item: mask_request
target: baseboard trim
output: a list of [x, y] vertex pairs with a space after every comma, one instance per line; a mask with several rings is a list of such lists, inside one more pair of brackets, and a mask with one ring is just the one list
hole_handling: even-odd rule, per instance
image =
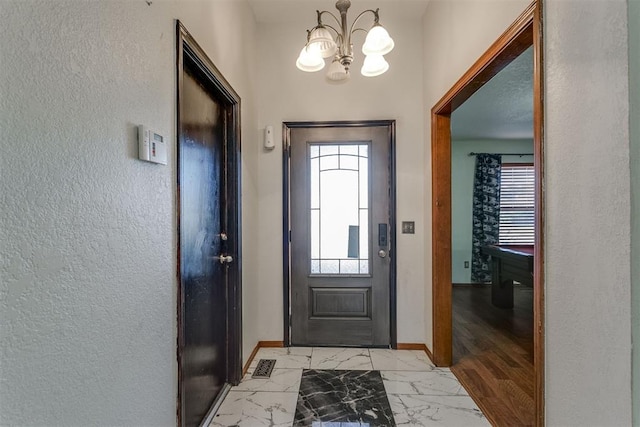
[[248, 370], [251, 364], [260, 348], [280, 348], [284, 347], [284, 341], [259, 341], [254, 348], [243, 368], [242, 375], [244, 377]]
[[243, 378], [246, 374], [248, 370], [250, 365], [255, 357], [260, 347], [259, 346], [259, 342], [254, 348], [243, 368], [242, 375]]
[[478, 287], [491, 286], [491, 283], [477, 283], [473, 282], [475, 283], [452, 283], [452, 286], [457, 287]]
[[427, 346], [423, 343], [398, 343], [397, 345], [397, 349], [400, 350], [420, 350], [425, 352], [432, 363], [433, 363], [433, 357], [431, 352]]
[[260, 347], [269, 348], [283, 348], [284, 346], [284, 341], [259, 341], [257, 345]]
[[[251, 364], [260, 348], [284, 348], [284, 341], [259, 341], [254, 348], [252, 352], [244, 366], [243, 371], [243, 376], [246, 374]], [[433, 357], [431, 352], [427, 346], [423, 343], [397, 343], [397, 350], [417, 350], [424, 351], [428, 357], [433, 364]]]

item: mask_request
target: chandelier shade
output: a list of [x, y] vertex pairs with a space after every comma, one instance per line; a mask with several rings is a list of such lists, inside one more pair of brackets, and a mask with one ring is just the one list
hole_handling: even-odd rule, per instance
[[318, 49], [320, 55], [324, 58], [329, 58], [334, 56], [338, 48], [330, 32], [327, 28], [322, 26], [318, 26], [311, 31], [309, 35], [309, 40], [307, 44], [309, 47], [313, 46]]
[[381, 25], [374, 25], [368, 32], [364, 43], [362, 47], [362, 52], [366, 55], [374, 55], [372, 54], [384, 55], [390, 52], [394, 47], [394, 42], [386, 30]]
[[335, 57], [333, 61], [329, 67], [327, 73], [327, 78], [330, 83], [344, 83], [350, 79], [350, 74], [344, 67], [340, 62], [339, 57]]
[[310, 46], [305, 46], [301, 51], [296, 63], [297, 68], [303, 71], [308, 72], [312, 72], [319, 71], [324, 68], [325, 64], [324, 60], [319, 51], [316, 47]]
[[363, 65], [361, 69], [361, 74], [367, 77], [373, 77], [378, 76], [386, 72], [389, 68], [388, 62], [384, 59], [383, 55], [373, 54], [365, 57]]
[[[338, 0], [335, 6], [340, 13], [340, 18], [328, 11], [317, 11], [317, 25], [307, 32], [307, 41], [296, 62], [296, 66], [301, 70], [307, 72], [315, 72], [324, 68], [325, 59], [333, 58], [327, 73], [327, 80], [332, 83], [338, 83], [346, 81], [350, 78], [350, 69], [354, 59], [352, 37], [355, 32], [361, 31], [367, 34], [361, 51], [366, 55], [361, 70], [361, 75], [368, 77], [374, 77], [382, 74], [389, 69], [389, 65], [383, 56], [390, 52], [394, 47], [394, 42], [387, 31], [379, 22], [379, 9], [374, 10], [370, 9], [361, 12], [348, 27], [347, 12], [351, 4], [351, 0]], [[373, 14], [373, 22], [369, 31], [357, 26], [360, 21], [365, 15]], [[336, 22], [336, 27], [322, 23], [323, 15], [328, 15]]]

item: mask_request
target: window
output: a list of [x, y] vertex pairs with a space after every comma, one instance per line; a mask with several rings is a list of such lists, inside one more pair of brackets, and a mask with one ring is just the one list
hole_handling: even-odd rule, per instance
[[501, 172], [499, 240], [499, 245], [523, 245], [534, 244], [534, 222], [535, 218], [534, 211], [534, 168], [532, 164], [503, 164]]
[[310, 181], [311, 262], [310, 269], [311, 274], [349, 275], [362, 274], [369, 274], [369, 145], [365, 143], [343, 144], [314, 143], [309, 145]]

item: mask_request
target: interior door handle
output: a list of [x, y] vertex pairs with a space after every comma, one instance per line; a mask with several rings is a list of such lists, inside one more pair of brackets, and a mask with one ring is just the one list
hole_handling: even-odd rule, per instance
[[223, 264], [227, 264], [233, 262], [233, 257], [229, 255], [224, 256], [226, 255], [221, 254], [218, 258], [220, 263]]

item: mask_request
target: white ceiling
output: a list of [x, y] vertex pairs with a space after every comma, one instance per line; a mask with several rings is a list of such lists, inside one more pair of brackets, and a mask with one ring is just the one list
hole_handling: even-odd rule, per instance
[[[335, 6], [335, 0], [248, 0], [254, 12], [257, 22], [272, 23], [299, 21], [308, 22], [310, 29], [315, 23], [316, 17], [315, 10], [327, 10], [337, 15], [339, 14]], [[383, 26], [385, 16], [402, 19], [421, 19], [429, 0], [351, 0], [352, 5], [348, 16], [350, 20], [363, 10], [380, 8], [380, 21]]]
[[488, 82], [453, 113], [451, 122], [452, 132], [452, 139], [533, 139], [533, 49], [529, 48]]
[[[452, 114], [452, 139], [528, 139], [533, 137], [533, 56], [531, 47], [487, 83]], [[316, 15], [314, 10], [328, 10], [337, 14], [334, 0], [248, 0], [254, 12], [257, 22], [271, 24], [293, 22], [302, 23], [310, 29], [315, 23]], [[380, 8], [380, 21], [384, 26], [385, 18], [395, 21], [421, 19], [430, 0], [352, 0], [352, 5], [349, 11], [349, 22], [363, 10]]]

